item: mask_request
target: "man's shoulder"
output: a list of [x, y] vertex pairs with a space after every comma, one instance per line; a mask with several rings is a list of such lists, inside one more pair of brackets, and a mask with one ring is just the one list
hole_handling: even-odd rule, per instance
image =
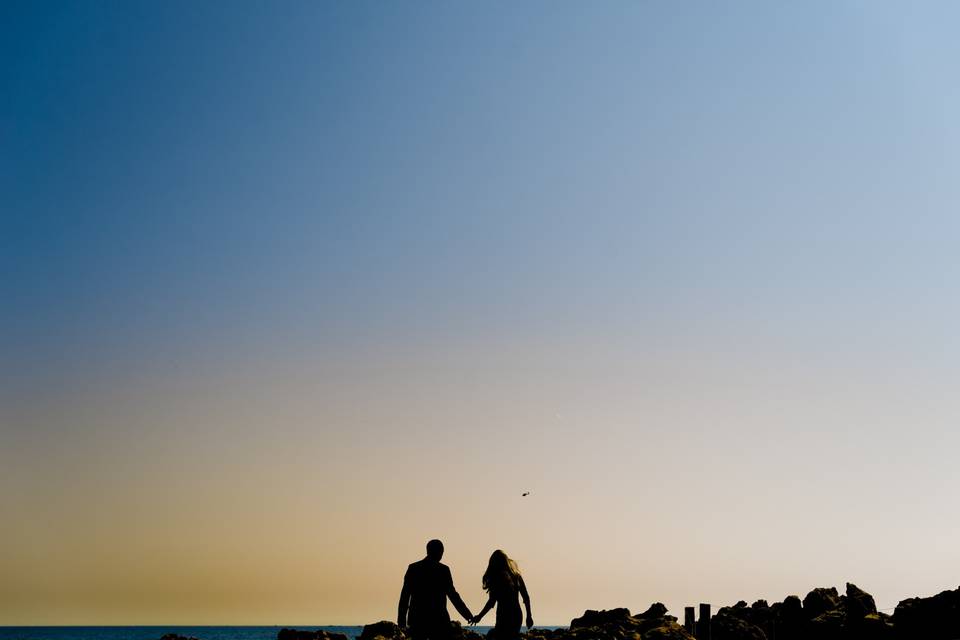
[[451, 572], [448, 566], [442, 563], [427, 558], [411, 563], [408, 567], [407, 571], [412, 574], [427, 575], [435, 576], [440, 575], [450, 576]]

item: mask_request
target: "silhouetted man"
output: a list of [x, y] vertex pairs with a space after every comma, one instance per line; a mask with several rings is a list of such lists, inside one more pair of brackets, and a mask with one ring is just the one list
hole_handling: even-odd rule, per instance
[[426, 558], [409, 565], [405, 575], [398, 610], [398, 624], [402, 627], [409, 626], [413, 640], [444, 640], [450, 636], [451, 626], [446, 604], [448, 597], [462, 617], [468, 620], [473, 617], [454, 587], [451, 574], [448, 567], [440, 562], [444, 551], [443, 543], [439, 540], [432, 540], [426, 546], [427, 554]]

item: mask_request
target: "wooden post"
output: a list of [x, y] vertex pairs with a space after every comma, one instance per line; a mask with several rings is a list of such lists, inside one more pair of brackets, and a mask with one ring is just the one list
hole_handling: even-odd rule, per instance
[[699, 608], [699, 621], [698, 619], [696, 638], [699, 640], [711, 640], [711, 604], [700, 603]]
[[695, 608], [692, 606], [687, 606], [684, 610], [684, 628], [692, 635], [696, 635], [695, 618]]

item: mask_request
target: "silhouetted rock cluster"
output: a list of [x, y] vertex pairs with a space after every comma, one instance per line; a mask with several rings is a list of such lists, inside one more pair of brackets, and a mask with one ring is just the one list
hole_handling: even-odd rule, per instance
[[345, 634], [335, 633], [322, 630], [312, 631], [308, 631], [283, 628], [278, 633], [278, 640], [350, 640]]
[[953, 591], [946, 591], [928, 598], [912, 598], [900, 602], [894, 611], [893, 620], [896, 638], [903, 640], [916, 638], [926, 640], [952, 640], [960, 637], [960, 588]]
[[388, 621], [381, 621], [376, 623], [365, 625], [358, 640], [406, 640], [407, 636], [399, 626], [392, 622]]
[[[358, 640], [409, 640], [407, 633], [392, 621], [381, 621], [376, 623], [365, 625]], [[475, 632], [463, 628], [459, 622], [452, 621], [450, 635], [448, 636], [449, 640], [483, 640], [483, 636]], [[278, 640], [311, 640], [313, 636], [300, 638], [291, 636], [287, 638], [278, 636]], [[317, 636], [318, 640], [340, 640], [332, 637], [324, 638]], [[330, 634], [334, 636], [341, 634]]]
[[749, 606], [742, 601], [731, 607], [722, 607], [712, 621], [712, 635], [715, 640], [790, 640], [885, 640], [893, 638], [893, 626], [889, 615], [878, 612], [873, 597], [853, 584], [848, 582], [844, 596], [834, 588], [818, 588], [809, 592], [802, 601], [796, 596], [789, 596], [784, 601], [770, 605], [762, 599]]
[[[745, 601], [719, 609], [711, 620], [711, 640], [960, 640], [960, 588], [927, 598], [910, 598], [899, 603], [892, 616], [877, 610], [873, 596], [848, 582], [842, 595], [834, 587], [813, 589], [802, 600], [794, 594], [772, 604], [760, 599], [749, 606]], [[535, 628], [522, 635], [525, 640], [690, 640], [694, 639], [660, 603], [655, 603], [642, 613], [634, 615], [626, 608], [596, 611], [591, 609], [572, 621], [569, 628], [552, 630]], [[359, 640], [408, 640], [406, 633], [393, 622], [384, 621], [365, 626]], [[302, 631], [282, 629], [277, 640], [348, 640], [345, 635], [319, 631]], [[484, 640], [483, 636], [451, 622], [451, 640]], [[170, 634], [160, 640], [196, 640]]]
[[535, 628], [524, 635], [529, 640], [689, 640], [693, 637], [678, 624], [675, 617], [667, 615], [667, 608], [662, 603], [654, 603], [644, 613], [633, 615], [625, 608], [598, 611], [588, 610], [580, 617], [573, 620], [568, 629], [549, 630]]

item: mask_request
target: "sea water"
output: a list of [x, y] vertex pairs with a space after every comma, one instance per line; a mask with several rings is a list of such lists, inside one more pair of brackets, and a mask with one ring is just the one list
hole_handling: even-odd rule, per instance
[[[166, 634], [176, 634], [201, 640], [276, 640], [278, 632], [285, 626], [107, 626], [103, 627], [87, 626], [38, 627], [0, 627], [0, 640], [158, 640]], [[286, 625], [286, 627], [312, 631], [320, 629], [343, 634], [350, 638], [357, 638], [362, 630], [363, 626], [318, 626]], [[477, 626], [468, 629], [485, 635], [491, 626]]]

